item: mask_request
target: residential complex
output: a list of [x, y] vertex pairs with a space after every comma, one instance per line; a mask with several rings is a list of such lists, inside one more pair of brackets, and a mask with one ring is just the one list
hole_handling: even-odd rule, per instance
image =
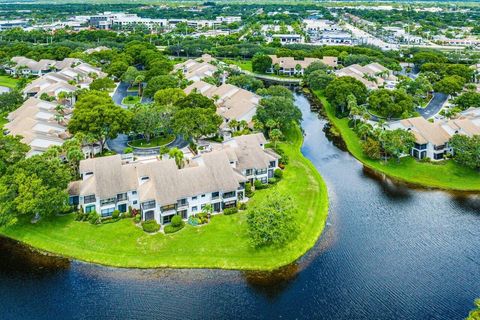
[[336, 68], [338, 61], [337, 57], [326, 56], [321, 59], [315, 58], [305, 58], [302, 60], [296, 60], [292, 57], [278, 57], [275, 55], [269, 55], [272, 60], [272, 66], [269, 71], [271, 73], [279, 73], [292, 76], [293, 75], [303, 75], [304, 71], [308, 66], [314, 62], [321, 62], [332, 68]]
[[69, 185], [70, 203], [79, 206], [85, 212], [95, 211], [104, 216], [110, 216], [115, 209], [125, 213], [130, 207], [141, 211], [142, 220], [155, 220], [163, 225], [169, 223], [174, 215], [180, 215], [184, 220], [199, 212], [207, 205], [211, 205], [214, 212], [221, 212], [223, 209], [236, 206], [238, 202], [247, 200], [245, 196], [245, 183], [258, 180], [266, 184], [278, 166], [279, 156], [265, 147], [266, 141], [262, 133], [236, 137], [215, 146], [208, 152], [202, 153], [190, 159], [180, 169], [174, 159], [169, 159], [131, 162], [123, 161], [120, 155], [83, 160], [80, 164], [81, 180], [73, 182]]
[[340, 69], [335, 72], [337, 76], [349, 76], [354, 78], [364, 83], [367, 88], [371, 90], [376, 89], [383, 87], [387, 89], [394, 89], [398, 81], [397, 77], [393, 73], [393, 72], [385, 67], [378, 63], [371, 63], [364, 66], [357, 64], [351, 65], [347, 67]]
[[451, 119], [439, 120], [435, 122], [431, 122], [421, 117], [410, 118], [392, 122], [389, 125], [388, 129], [401, 129], [409, 131], [413, 133], [415, 137], [415, 144], [411, 151], [411, 155], [418, 159], [428, 158], [434, 160], [442, 160], [447, 154], [451, 154], [455, 152], [449, 144], [450, 139], [456, 134], [466, 135], [470, 137], [474, 135], [480, 135], [480, 109], [476, 108], [472, 108], [460, 113], [458, 117]]
[[206, 77], [211, 77], [215, 75], [219, 70], [217, 66], [210, 63], [214, 60], [209, 54], [205, 54], [200, 57], [202, 58], [194, 59], [190, 59], [182, 63], [175, 65], [173, 72], [181, 72], [188, 81], [198, 81]]
[[[8, 122], [4, 127], [5, 133], [22, 136], [22, 142], [30, 146], [29, 156], [44, 152], [51, 146], [59, 146], [63, 144], [64, 140], [70, 138], [67, 128], [68, 121], [71, 117], [75, 100], [75, 92], [79, 89], [88, 87], [95, 77], [103, 77], [107, 76], [101, 70], [77, 59], [67, 58], [61, 61], [45, 60], [36, 61], [22, 57], [15, 57], [11, 60], [16, 63], [8, 69], [11, 74], [32, 75], [40, 76], [28, 84], [22, 91], [27, 99], [17, 110], [10, 113], [7, 117]], [[97, 145], [82, 148], [85, 156], [89, 157], [101, 151]], [[42, 100], [47, 97], [51, 102]]]
[[220, 131], [223, 137], [228, 138], [231, 136], [231, 130], [228, 125], [229, 122], [234, 119], [238, 121], [246, 121], [250, 126], [253, 117], [255, 114], [260, 101], [261, 97], [249, 91], [230, 84], [223, 84], [217, 87], [217, 86], [198, 80], [183, 90], [188, 94], [192, 92], [197, 92], [209, 98], [214, 100], [217, 107], [217, 113], [222, 117], [224, 121], [220, 127]]

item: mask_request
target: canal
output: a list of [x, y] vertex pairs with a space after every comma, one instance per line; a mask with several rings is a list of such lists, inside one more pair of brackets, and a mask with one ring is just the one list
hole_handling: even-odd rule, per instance
[[375, 176], [365, 170], [362, 165], [346, 152], [340, 150], [329, 141], [322, 130], [326, 122], [310, 111], [309, 101], [303, 96], [296, 94], [296, 103], [302, 111], [305, 142], [302, 151], [314, 164], [327, 182], [330, 199], [330, 213], [326, 229], [315, 247], [299, 261], [274, 273], [257, 273], [215, 270], [131, 270], [108, 268], [39, 255], [6, 240], [0, 240], [0, 319], [8, 319], [264, 319], [463, 319], [472, 307], [474, 298], [480, 297], [480, 198], [476, 195], [455, 194], [432, 190], [412, 189]]

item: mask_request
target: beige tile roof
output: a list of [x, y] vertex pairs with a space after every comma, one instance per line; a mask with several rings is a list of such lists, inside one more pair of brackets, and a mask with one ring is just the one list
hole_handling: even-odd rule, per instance
[[434, 145], [442, 145], [448, 142], [450, 138], [450, 136], [440, 125], [431, 123], [422, 117], [416, 117], [400, 120], [401, 124], [412, 131], [416, 138], [416, 142], [420, 144], [431, 143]]

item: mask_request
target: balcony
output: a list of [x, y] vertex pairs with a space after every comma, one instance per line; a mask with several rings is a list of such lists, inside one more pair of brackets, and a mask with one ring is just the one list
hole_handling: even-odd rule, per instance
[[101, 199], [100, 202], [100, 206], [105, 206], [113, 204], [117, 203], [116, 202], [116, 198], [108, 198], [106, 199]]
[[222, 199], [223, 198], [225, 200], [229, 200], [233, 198], [236, 198], [236, 192], [234, 191], [230, 191], [232, 192], [223, 193]]
[[185, 199], [184, 199], [177, 201], [176, 209], [177, 207], [177, 209], [181, 209], [185, 208], [189, 206], [189, 202]]

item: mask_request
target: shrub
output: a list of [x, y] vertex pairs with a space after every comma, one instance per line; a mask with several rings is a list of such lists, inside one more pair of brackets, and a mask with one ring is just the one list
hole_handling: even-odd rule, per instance
[[171, 225], [175, 227], [179, 227], [183, 225], [184, 223], [180, 215], [175, 215], [173, 218], [172, 216]]
[[86, 221], [84, 220], [88, 219], [88, 214], [87, 214], [82, 211], [78, 211], [75, 216], [75, 220], [78, 221]]
[[141, 220], [141, 216], [140, 214], [136, 214], [134, 217], [134, 221], [135, 223], [139, 223]]
[[230, 215], [234, 214], [238, 212], [238, 208], [234, 207], [230, 208], [227, 208], [223, 210], [224, 215]]
[[279, 181], [274, 177], [270, 178], [269, 177], [268, 183], [271, 184], [275, 184]]
[[88, 214], [88, 219], [91, 224], [97, 224], [101, 222], [100, 215], [95, 211], [93, 211]]
[[201, 212], [202, 213], [198, 213], [196, 216], [197, 219], [199, 224], [203, 224], [208, 223], [208, 216], [206, 212]]
[[267, 188], [267, 185], [263, 183], [259, 180], [255, 180], [254, 183], [255, 189], [258, 190]]
[[246, 197], [251, 198], [254, 194], [253, 189], [252, 191], [252, 186], [250, 182], [247, 182], [245, 185], [245, 193]]
[[152, 233], [159, 231], [160, 227], [160, 225], [154, 220], [147, 220], [149, 221], [145, 221], [142, 223], [142, 227], [145, 232]]
[[120, 211], [118, 210], [114, 210], [112, 214], [112, 219], [118, 219], [120, 216]]
[[247, 203], [243, 202], [239, 202], [237, 207], [238, 207], [239, 210], [246, 210], [247, 208]]
[[274, 177], [278, 180], [282, 179], [283, 177], [283, 171], [280, 169], [275, 169], [274, 173]]
[[181, 221], [181, 225], [177, 226], [175, 226], [173, 225], [173, 221], [172, 219], [172, 224], [165, 226], [164, 229], [165, 234], [168, 234], [176, 232], [184, 228], [184, 223], [182, 219]]
[[132, 216], [130, 212], [128, 211], [126, 212], [125, 212], [121, 214], [121, 218], [131, 218]]

